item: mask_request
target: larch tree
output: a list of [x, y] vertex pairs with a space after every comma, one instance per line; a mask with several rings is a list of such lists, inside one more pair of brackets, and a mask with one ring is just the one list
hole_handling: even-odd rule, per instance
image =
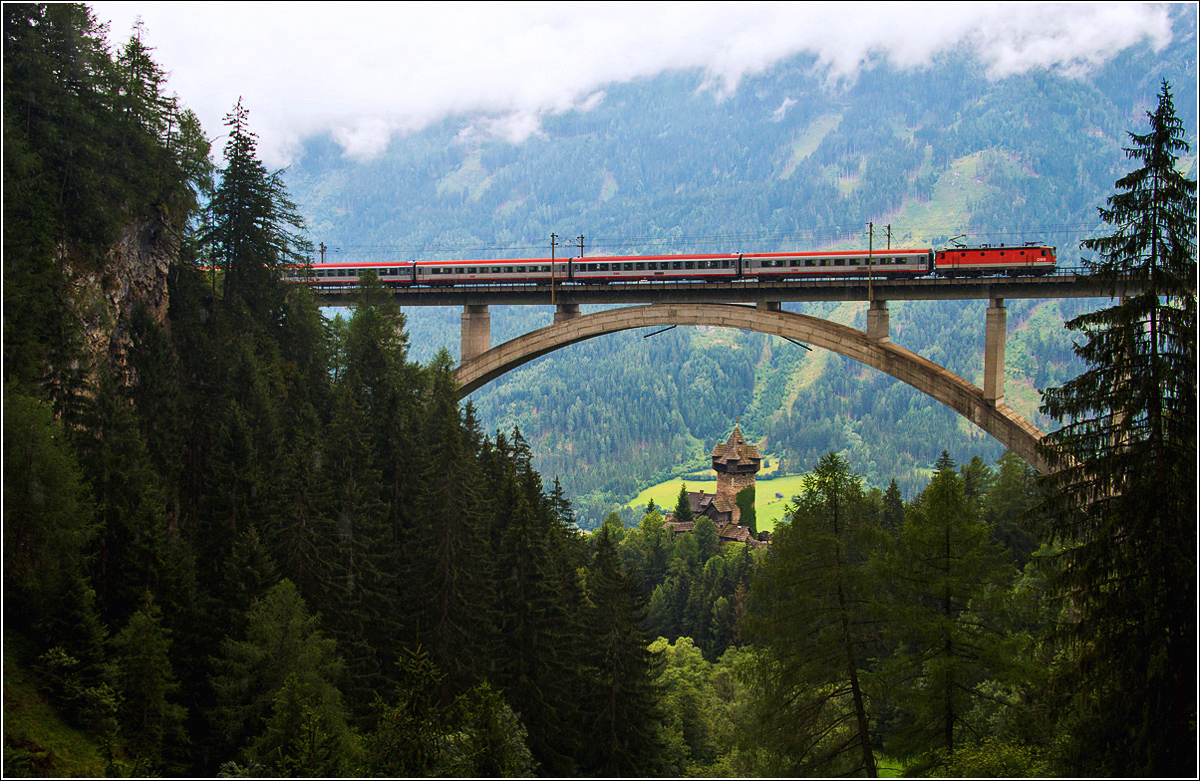
[[885, 671], [900, 718], [885, 747], [890, 755], [929, 769], [953, 759], [954, 753], [988, 732], [976, 712], [976, 705], [990, 697], [985, 684], [992, 680], [1021, 682], [1023, 669], [1015, 639], [1005, 635], [1005, 595], [1016, 573], [1004, 550], [991, 538], [991, 529], [978, 518], [953, 460], [943, 450], [931, 482], [913, 504], [898, 537], [897, 546], [880, 561], [885, 580], [892, 584], [894, 604], [889, 611], [888, 631], [898, 650]]
[[1196, 519], [1197, 513], [1196, 184], [1178, 171], [1178, 154], [1188, 152], [1182, 122], [1176, 117], [1169, 85], [1164, 82], [1146, 134], [1131, 133], [1126, 155], [1142, 165], [1117, 181], [1116, 192], [1098, 212], [1114, 232], [1082, 243], [1098, 257], [1086, 261], [1091, 279], [1104, 283], [1117, 303], [1080, 316], [1065, 324], [1084, 338], [1075, 349], [1089, 367], [1075, 379], [1045, 392], [1041, 410], [1065, 425], [1044, 439], [1041, 448], [1056, 469], [1045, 479], [1044, 536], [1059, 547], [1050, 582], [1066, 608], [1055, 635], [1072, 652], [1062, 675], [1073, 698], [1066, 760], [1072, 771], [1090, 774], [1194, 775], [1196, 771]]
[[785, 759], [782, 772], [801, 774], [864, 774], [876, 778], [877, 768], [869, 733], [870, 716], [865, 683], [869, 645], [876, 632], [877, 589], [867, 559], [880, 536], [868, 513], [859, 478], [841, 456], [831, 452], [822, 458], [806, 482], [787, 523], [780, 526], [753, 592], [753, 607], [743, 622], [743, 630], [762, 650], [762, 662], [757, 671], [764, 695], [759, 703], [763, 744]]

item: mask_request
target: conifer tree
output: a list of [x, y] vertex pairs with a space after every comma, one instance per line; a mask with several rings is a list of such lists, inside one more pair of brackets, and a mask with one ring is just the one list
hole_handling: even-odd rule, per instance
[[990, 679], [1015, 675], [1020, 669], [1011, 640], [1003, 633], [1003, 598], [1015, 572], [1001, 548], [991, 540], [989, 528], [977, 519], [954, 461], [944, 450], [936, 465], [937, 472], [915, 503], [901, 530], [897, 547], [882, 559], [886, 581], [894, 584], [895, 605], [890, 609], [889, 627], [901, 651], [890, 665], [890, 676], [902, 717], [885, 748], [892, 755], [928, 766], [945, 762], [959, 748], [985, 732], [983, 725], [972, 722], [973, 705], [987, 695], [980, 685]]
[[701, 515], [695, 522], [693, 533], [697, 543], [700, 565], [705, 564], [709, 559], [718, 554], [720, 547], [719, 535], [714, 522], [706, 515]]
[[[1042, 411], [1065, 424], [1043, 440], [1043, 451], [1056, 469], [1045, 481], [1044, 534], [1060, 547], [1051, 584], [1068, 610], [1055, 636], [1072, 651], [1063, 676], [1073, 694], [1067, 760], [1070, 771], [1088, 774], [1193, 776], [1196, 771], [1196, 517], [1197, 513], [1196, 184], [1178, 171], [1179, 154], [1188, 152], [1182, 122], [1176, 117], [1170, 87], [1164, 82], [1146, 133], [1131, 133], [1126, 155], [1142, 165], [1116, 182], [1117, 191], [1098, 212], [1114, 232], [1082, 243], [1099, 256], [1086, 261], [1090, 278], [1103, 284], [1119, 302], [1071, 320], [1066, 326], [1086, 339], [1074, 349], [1089, 367], [1076, 379], [1044, 393]], [[1141, 287], [1136, 293], [1123, 290], [1126, 281]]]
[[55, 418], [48, 405], [22, 394], [11, 384], [4, 393], [3, 528], [3, 584], [7, 599], [6, 622], [33, 629], [33, 639], [43, 648], [60, 644], [68, 654], [91, 666], [101, 662], [104, 631], [95, 603], [95, 594], [86, 577], [88, 547], [96, 535], [91, 498], [60, 421]]
[[[438, 353], [428, 370], [431, 389], [421, 422], [420, 485], [413, 503], [413, 527], [409, 536], [410, 593], [415, 595], [410, 610], [417, 623], [415, 637], [445, 676], [443, 696], [448, 700], [460, 695], [479, 682], [481, 670], [491, 651], [482, 644], [490, 637], [494, 606], [492, 562], [479, 486], [478, 466], [466, 451], [451, 360], [445, 348]], [[473, 653], [463, 654], [464, 647], [473, 647]]]
[[644, 629], [646, 601], [637, 582], [623, 571], [609, 528], [606, 524], [599, 530], [595, 559], [589, 574], [589, 613], [587, 631], [592, 643], [589, 655], [593, 678], [583, 709], [590, 717], [589, 730], [590, 742], [584, 753], [581, 771], [586, 774], [608, 777], [645, 776], [655, 772], [661, 759], [661, 718], [658, 712], [656, 684], [656, 659], [649, 649], [649, 638]]
[[790, 773], [838, 775], [864, 772], [871, 778], [878, 774], [868, 728], [870, 716], [866, 683], [870, 638], [877, 634], [875, 583], [866, 562], [878, 540], [865, 503], [860, 481], [841, 457], [834, 453], [824, 455], [808, 479], [788, 522], [777, 530], [770, 554], [754, 590], [754, 607], [744, 620], [744, 630], [764, 653], [757, 671], [765, 695], [760, 703], [763, 745], [790, 759]]
[[497, 601], [496, 622], [496, 680], [507, 698], [518, 707], [528, 731], [528, 746], [547, 773], [574, 776], [577, 748], [583, 739], [580, 728], [579, 699], [583, 689], [578, 661], [584, 646], [574, 574], [561, 537], [565, 530], [548, 512], [535, 510], [523, 492], [513, 469], [495, 494], [498, 500], [495, 518], [500, 544], [495, 552]]
[[674, 522], [684, 524], [693, 522], [694, 518], [686, 488], [686, 484], [681, 486], [674, 512]]
[[892, 479], [883, 497], [883, 506], [881, 516], [881, 526], [892, 534], [897, 533], [903, 524], [904, 514], [904, 502], [897, 481]]
[[288, 198], [280, 173], [270, 174], [257, 156], [257, 137], [250, 131], [248, 111], [240, 100], [225, 120], [230, 134], [224, 153], [226, 162], [211, 204], [211, 227], [206, 237], [212, 248], [213, 261], [225, 274], [224, 302], [227, 308], [236, 311], [245, 309], [260, 328], [273, 323], [284, 298], [279, 274], [284, 264], [305, 262], [312, 245], [303, 235], [304, 224], [294, 203]]
[[997, 461], [998, 468], [995, 481], [988, 493], [983, 517], [992, 529], [993, 537], [1007, 549], [1018, 568], [1023, 568], [1039, 544], [1022, 524], [1022, 517], [1037, 501], [1036, 471], [1027, 462], [1011, 450], [1007, 450]]
[[284, 761], [290, 757], [289, 742], [303, 727], [303, 698], [318, 712], [321, 728], [343, 743], [349, 739], [337, 684], [343, 670], [334, 640], [325, 638], [319, 627], [319, 617], [311, 615], [292, 582], [283, 579], [252, 605], [242, 640], [228, 635], [223, 643], [212, 683], [219, 702], [213, 714], [219, 733], [227, 742], [227, 749], [250, 749], [246, 757], [266, 760], [276, 766], [277, 772], [288, 773]]
[[113, 639], [118, 689], [122, 696], [119, 711], [123, 733], [141, 770], [155, 775], [168, 768], [169, 760], [182, 758], [182, 748], [187, 739], [182, 726], [187, 712], [174, 700], [179, 689], [170, 659], [171, 640], [168, 631], [163, 628], [161, 610], [147, 590], [142, 605], [130, 618], [126, 626]]

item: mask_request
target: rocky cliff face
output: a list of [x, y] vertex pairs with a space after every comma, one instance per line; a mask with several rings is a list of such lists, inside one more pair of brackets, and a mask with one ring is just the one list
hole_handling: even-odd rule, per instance
[[122, 386], [136, 385], [137, 379], [129, 364], [130, 351], [134, 348], [131, 327], [133, 315], [143, 304], [152, 318], [161, 325], [166, 323], [169, 300], [167, 275], [171, 265], [178, 257], [180, 247], [179, 232], [167, 229], [157, 220], [146, 220], [127, 225], [108, 252], [102, 271], [78, 269], [69, 256], [64, 264], [71, 287], [76, 316], [79, 323], [85, 354], [92, 372], [110, 372]]

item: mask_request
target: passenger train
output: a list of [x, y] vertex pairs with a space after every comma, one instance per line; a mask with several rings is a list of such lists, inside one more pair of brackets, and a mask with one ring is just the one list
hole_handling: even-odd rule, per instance
[[356, 286], [360, 277], [370, 270], [388, 287], [496, 285], [606, 284], [610, 283], [772, 281], [813, 279], [937, 277], [956, 278], [1003, 275], [1014, 276], [1040, 276], [1056, 269], [1056, 248], [1038, 243], [1020, 245], [908, 249], [892, 249], [869, 252], [803, 252], [626, 256], [485, 260], [328, 263], [291, 267], [284, 273], [286, 281], [321, 287]]

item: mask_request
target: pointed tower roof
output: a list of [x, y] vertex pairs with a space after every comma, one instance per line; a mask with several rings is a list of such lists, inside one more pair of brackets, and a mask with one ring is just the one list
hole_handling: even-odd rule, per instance
[[746, 465], [755, 464], [761, 461], [761, 455], [756, 447], [746, 442], [739, 425], [736, 425], [726, 443], [716, 445], [711, 455], [714, 466], [718, 464], [727, 465], [742, 464]]

